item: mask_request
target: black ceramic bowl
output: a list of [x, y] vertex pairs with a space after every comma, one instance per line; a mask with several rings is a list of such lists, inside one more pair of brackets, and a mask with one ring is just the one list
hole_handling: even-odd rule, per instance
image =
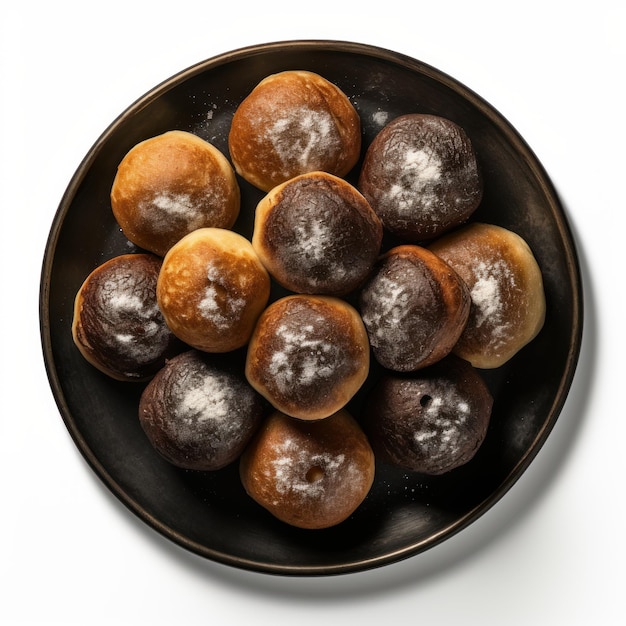
[[[330, 575], [374, 568], [420, 553], [463, 529], [499, 500], [527, 468], [547, 438], [561, 410], [571, 384], [580, 348], [582, 329], [582, 295], [577, 256], [563, 209], [548, 177], [530, 148], [505, 119], [480, 97], [450, 77], [421, 62], [387, 50], [352, 43], [328, 41], [296, 41], [262, 45], [230, 52], [195, 65], [161, 84], [125, 110], [94, 144], [71, 180], [52, 225], [43, 263], [40, 300], [42, 344], [50, 382], [61, 414], [78, 448], [101, 480], [135, 514], [166, 537], [193, 552], [216, 561], [251, 570], [290, 575]], [[136, 415], [142, 385], [112, 381], [88, 364], [73, 345], [71, 330], [74, 297], [86, 275], [107, 259], [133, 250], [114, 221], [108, 198], [118, 162], [135, 143], [171, 129], [191, 130], [226, 152], [230, 121], [239, 102], [268, 74], [287, 69], [305, 69], [317, 72], [341, 87], [361, 114], [364, 150], [385, 121], [408, 112], [426, 112], [450, 118], [465, 129], [477, 150], [485, 180], [484, 200], [473, 219], [498, 224], [519, 233], [529, 243], [543, 271], [547, 301], [547, 321], [539, 336], [503, 367], [483, 374], [494, 396], [494, 413], [486, 441], [470, 464], [435, 479], [411, 474], [380, 465], [374, 487], [361, 507], [345, 522], [328, 530], [308, 531], [284, 525], [251, 501], [240, 486], [236, 463], [214, 474], [178, 470], [157, 455], [142, 432]], [[235, 229], [251, 237], [253, 208], [263, 194], [241, 180], [243, 210]], [[348, 407], [358, 416], [360, 393]]]

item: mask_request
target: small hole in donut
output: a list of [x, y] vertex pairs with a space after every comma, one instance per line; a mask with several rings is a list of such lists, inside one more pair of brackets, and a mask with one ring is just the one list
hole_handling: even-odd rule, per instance
[[430, 395], [424, 394], [420, 399], [420, 405], [425, 408], [426, 408], [430, 405], [432, 401], [432, 397]]
[[306, 479], [308, 483], [314, 483], [319, 481], [324, 477], [324, 473], [321, 467], [317, 466], [313, 466], [307, 471], [306, 475]]

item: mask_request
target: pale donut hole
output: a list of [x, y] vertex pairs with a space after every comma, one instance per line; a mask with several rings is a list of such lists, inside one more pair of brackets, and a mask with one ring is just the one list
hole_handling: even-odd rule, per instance
[[468, 322], [453, 352], [478, 368], [489, 369], [500, 367], [537, 336], [545, 323], [546, 303], [541, 270], [530, 248], [524, 239], [517, 234], [502, 227], [489, 224], [473, 223], [437, 240], [429, 248], [451, 266], [461, 277], [468, 286], [472, 300]]
[[157, 299], [166, 322], [175, 335], [192, 347], [209, 352], [228, 352], [244, 346], [248, 342], [258, 318], [268, 302], [270, 291], [270, 278], [248, 240], [235, 232], [223, 229], [208, 228], [194, 231], [175, 244], [165, 256], [157, 284]]
[[113, 213], [125, 236], [138, 246], [162, 256], [182, 237], [196, 229], [208, 227], [231, 228], [237, 219], [240, 208], [240, 191], [233, 168], [224, 155], [213, 145], [190, 132], [174, 130], [145, 140], [134, 146], [120, 162], [111, 190], [111, 202]]

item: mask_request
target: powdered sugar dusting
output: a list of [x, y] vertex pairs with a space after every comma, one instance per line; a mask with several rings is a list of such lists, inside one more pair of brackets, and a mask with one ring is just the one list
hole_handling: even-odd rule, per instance
[[385, 275], [380, 275], [376, 281], [370, 283], [367, 295], [368, 299], [377, 305], [365, 307], [361, 317], [368, 331], [372, 347], [378, 347], [389, 344], [391, 346], [396, 345], [402, 350], [409, 338], [408, 333], [409, 328], [403, 322], [410, 316], [413, 296], [407, 286]]
[[202, 316], [209, 320], [218, 328], [227, 328], [232, 325], [233, 320], [241, 317], [246, 305], [246, 300], [242, 297], [235, 297], [228, 293], [228, 283], [222, 269], [217, 265], [209, 262], [206, 268], [206, 272], [208, 283], [204, 290], [203, 296], [198, 304], [198, 308]]
[[372, 120], [377, 126], [383, 127], [388, 121], [389, 117], [389, 113], [385, 111], [377, 111], [372, 114]]
[[429, 463], [437, 464], [440, 459], [448, 462], [456, 460], [465, 447], [467, 439], [467, 426], [471, 421], [472, 416], [470, 406], [458, 393], [453, 384], [442, 385], [437, 395], [429, 398], [423, 410], [420, 422], [420, 428], [416, 429], [414, 436], [414, 442], [429, 459]]
[[140, 203], [139, 209], [150, 216], [150, 222], [157, 231], [161, 229], [167, 229], [171, 227], [172, 220], [185, 223], [190, 231], [202, 226], [204, 222], [204, 209], [203, 205], [193, 198], [190, 194], [162, 191], [152, 197], [150, 201]]
[[320, 262], [325, 260], [326, 256], [326, 249], [332, 237], [332, 232], [323, 215], [321, 220], [303, 220], [294, 227], [294, 234], [298, 242], [298, 246], [305, 259], [310, 262]]
[[197, 420], [199, 422], [204, 422], [211, 420], [218, 422], [224, 420], [229, 414], [231, 410], [232, 393], [228, 388], [228, 380], [223, 376], [204, 377], [199, 386], [190, 386], [185, 392], [180, 401], [179, 408], [181, 418], [185, 421]]
[[481, 260], [473, 266], [474, 282], [470, 291], [473, 307], [474, 322], [477, 328], [488, 325], [495, 344], [505, 340], [511, 327], [511, 321], [505, 310], [504, 304], [505, 300], [505, 292], [515, 287], [515, 275], [504, 260], [500, 259], [488, 264]]
[[340, 254], [345, 233], [337, 233], [336, 217], [329, 210], [319, 211], [319, 205], [311, 215], [303, 210], [292, 230], [293, 235], [283, 246], [283, 258], [287, 266], [291, 265], [296, 272], [306, 272], [307, 283], [314, 287], [327, 282], [330, 276], [335, 284], [340, 281], [353, 279], [359, 275], [360, 267], [358, 263], [345, 263]]
[[323, 163], [328, 153], [340, 149], [340, 139], [332, 116], [326, 111], [311, 109], [307, 107], [302, 107], [286, 116], [278, 111], [276, 119], [266, 132], [265, 138], [271, 145], [285, 167], [289, 167], [295, 163], [305, 169], [318, 169]]
[[246, 436], [248, 430], [245, 425], [247, 416], [252, 412], [252, 399], [249, 392], [231, 377], [210, 368], [200, 370], [195, 374], [191, 373], [179, 379], [173, 389], [170, 412], [173, 418], [169, 420], [169, 426], [179, 445], [204, 446], [207, 452], [213, 455], [221, 454], [231, 446], [236, 446], [238, 441]]
[[432, 149], [427, 147], [416, 149], [406, 145], [401, 145], [393, 159], [389, 159], [388, 169], [390, 178], [397, 178], [397, 182], [391, 186], [386, 193], [386, 202], [391, 202], [397, 207], [397, 211], [401, 214], [413, 211], [418, 200], [422, 210], [436, 208], [438, 197], [434, 186], [440, 180], [442, 173], [442, 162]]
[[[102, 287], [106, 302], [106, 315], [112, 331], [104, 335], [118, 354], [140, 365], [148, 364], [159, 357], [170, 341], [171, 335], [163, 319], [155, 298], [146, 298], [135, 292], [137, 284], [112, 278], [106, 281]], [[125, 329], [133, 327], [133, 332], [119, 332], [114, 329]]]
[[280, 343], [281, 348], [273, 353], [269, 365], [269, 372], [272, 377], [277, 388], [282, 393], [287, 393], [294, 385], [303, 386], [310, 386], [318, 382], [330, 379], [335, 375], [342, 358], [336, 345], [315, 334], [315, 326], [311, 323], [295, 329], [292, 325], [283, 324], [278, 327], [276, 335]]
[[275, 447], [275, 455], [265, 472], [279, 495], [295, 495], [303, 499], [318, 500], [341, 485], [351, 486], [355, 489], [359, 489], [362, 482], [362, 476], [357, 465], [344, 454], [328, 451], [312, 452], [292, 438], [287, 438]]
[[153, 198], [153, 204], [159, 209], [171, 215], [179, 215], [186, 216], [195, 213], [195, 207], [189, 194], [161, 193]]
[[247, 383], [241, 373], [223, 365], [223, 360], [196, 350], [189, 350], [174, 357], [160, 370], [141, 396], [139, 416], [144, 429], [157, 449], [174, 464], [188, 469], [207, 470], [219, 469], [232, 462], [240, 455], [262, 418], [262, 406], [257, 395]]
[[113, 310], [119, 313], [133, 313], [137, 315], [141, 313], [145, 306], [145, 302], [140, 296], [135, 293], [126, 291], [120, 291], [116, 288], [119, 286], [119, 281], [107, 281], [104, 286], [105, 291], [111, 295], [107, 298]]
[[312, 467], [318, 467], [324, 472], [336, 473], [346, 460], [344, 454], [334, 455], [328, 452], [311, 454], [291, 439], [287, 439], [277, 447], [277, 456], [272, 463], [272, 467], [277, 493], [284, 494], [290, 492], [296, 492], [305, 493], [309, 496], [320, 496], [324, 491], [324, 480], [311, 481], [306, 478], [308, 470]]

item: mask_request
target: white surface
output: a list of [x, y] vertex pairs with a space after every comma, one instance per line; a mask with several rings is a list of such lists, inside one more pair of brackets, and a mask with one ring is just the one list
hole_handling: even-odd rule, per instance
[[[1, 624], [183, 624], [187, 623], [280, 624], [377, 624], [409, 618], [417, 624], [619, 624], [624, 619], [623, 596], [626, 523], [623, 480], [626, 475], [626, 419], [623, 400], [624, 300], [624, 102], [621, 91], [626, 63], [624, 3], [599, 0], [588, 5], [528, 1], [514, 5], [488, 0], [424, 2], [408, 14], [405, 2], [258, 2], [250, 4], [178, 1], [173, 3], [111, 1], [92, 6], [62, 1], [4, 4], [0, 12], [0, 265], [1, 307], [0, 518], [0, 620]], [[40, 351], [38, 320], [39, 271], [48, 231], [62, 194], [81, 159], [107, 125], [131, 103], [161, 81], [201, 60], [244, 45], [303, 38], [352, 40], [398, 50], [443, 70], [477, 91], [511, 121], [539, 156], [561, 195], [578, 242], [585, 283], [586, 326], [582, 356], [572, 392], [549, 441], [527, 473], [500, 503], [463, 533], [423, 555], [373, 572], [325, 579], [289, 579], [242, 572], [198, 559], [159, 537], [123, 508], [86, 466], [63, 424], [48, 387]]]

